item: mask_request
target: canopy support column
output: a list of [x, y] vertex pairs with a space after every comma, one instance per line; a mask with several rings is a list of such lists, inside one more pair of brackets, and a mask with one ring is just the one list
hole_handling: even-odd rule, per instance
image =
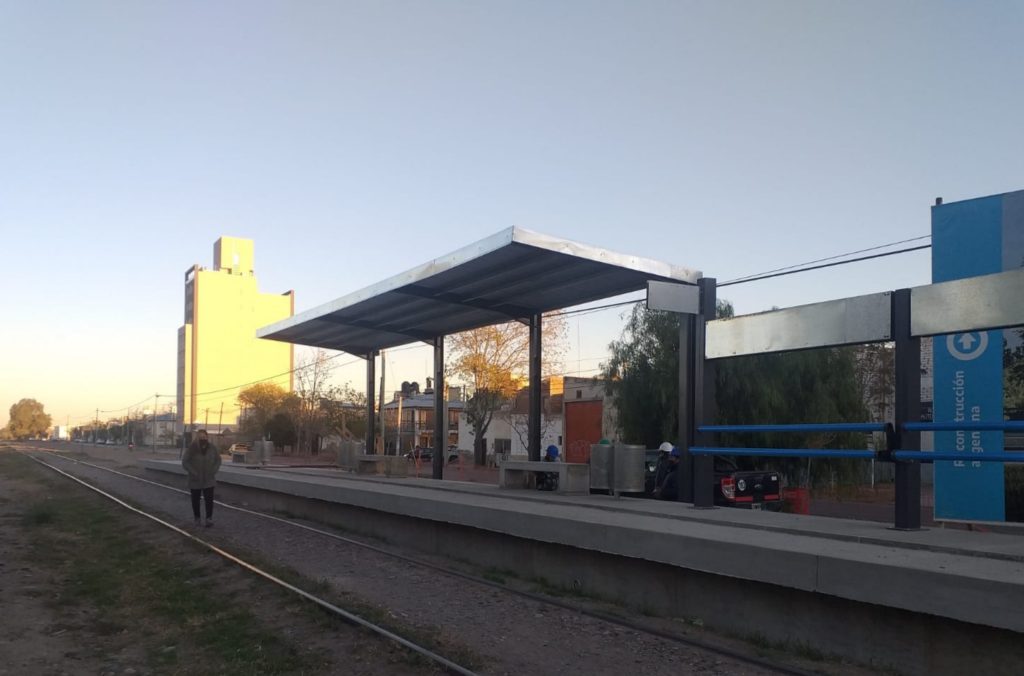
[[[892, 312], [891, 329], [895, 345], [895, 401], [894, 422], [897, 442], [895, 448], [907, 451], [920, 451], [920, 432], [903, 430], [903, 423], [921, 421], [921, 361], [920, 338], [912, 336], [911, 326], [911, 294], [909, 289], [899, 289], [892, 294]], [[896, 530], [919, 530], [921, 526], [921, 464], [917, 462], [895, 462], [895, 477], [894, 526]]]
[[444, 335], [434, 338], [434, 444], [432, 464], [432, 479], [443, 479], [443, 472], [448, 453], [448, 431], [444, 375]]
[[367, 378], [366, 391], [366, 401], [367, 429], [365, 441], [365, 453], [370, 454], [375, 454], [375, 435], [376, 431], [374, 406], [375, 402], [375, 365], [376, 351], [371, 351], [365, 356], [366, 362], [366, 374]]
[[541, 457], [541, 444], [542, 362], [542, 315], [538, 313], [530, 316], [529, 327], [529, 399], [528, 422], [528, 456], [531, 461], [538, 461]]
[[[714, 422], [717, 416], [715, 396], [715, 362], [706, 360], [706, 331], [707, 323], [715, 319], [717, 306], [717, 286], [715, 278], [702, 278], [698, 283], [700, 294], [700, 313], [696, 316], [694, 325], [693, 358], [693, 404], [692, 429], [688, 436], [695, 442], [699, 441], [704, 445], [710, 444], [707, 436], [697, 430], [700, 426]], [[696, 456], [692, 458], [693, 474], [693, 484], [692, 491], [694, 508], [714, 508], [714, 456]]]

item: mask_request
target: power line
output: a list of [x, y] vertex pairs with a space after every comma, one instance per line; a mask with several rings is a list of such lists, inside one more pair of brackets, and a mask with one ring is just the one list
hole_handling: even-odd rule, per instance
[[898, 245], [930, 238], [931, 234], [915, 237], [857, 250], [796, 264], [752, 274], [740, 277], [720, 283], [718, 286], [722, 286], [735, 283], [752, 278], [811, 265], [843, 258], [854, 255], [882, 249]]
[[[836, 259], [929, 238], [931, 235], [923, 235], [819, 259], [740, 277], [717, 284], [718, 288], [751, 282], [859, 262], [931, 248], [931, 244], [912, 247], [839, 261]], [[201, 397], [237, 390], [244, 387], [280, 378], [314, 366], [315, 362], [299, 366], [282, 373], [250, 382], [210, 391], [192, 394], [189, 398], [196, 401]], [[581, 316], [613, 308], [636, 304], [644, 301], [643, 298], [612, 303], [576, 310], [571, 310], [559, 313], [563, 316]], [[148, 396], [135, 404], [115, 409], [98, 411], [102, 413], [114, 413], [137, 407], [149, 400]], [[414, 344], [390, 350], [396, 352], [419, 348], [424, 346]], [[365, 360], [359, 358], [337, 365], [342, 368]], [[77, 421], [94, 417], [90, 414], [82, 416], [71, 416]], [[345, 354], [341, 352], [328, 358], [328, 362]], [[173, 395], [157, 395], [168, 397]], [[814, 263], [824, 263], [819, 266]]]
[[643, 302], [644, 299], [637, 299], [635, 300], [630, 300], [617, 302], [593, 307], [567, 311], [560, 313], [563, 316], [579, 316], [612, 308]]
[[[188, 399], [194, 397], [198, 400], [201, 397], [234, 390], [251, 385], [269, 381], [312, 367], [315, 363], [301, 365], [283, 373], [257, 380], [228, 387], [190, 395]], [[149, 395], [136, 403], [131, 405], [113, 409], [99, 411], [99, 413], [116, 413], [134, 408], [149, 401], [154, 395]], [[430, 346], [416, 344], [390, 349], [390, 353], [398, 352]], [[85, 415], [69, 416], [73, 421], [86, 420], [92, 421], [95, 415], [91, 413]], [[360, 357], [338, 365], [339, 369], [366, 360]], [[343, 352], [339, 353], [328, 358], [328, 361], [336, 359], [347, 354]], [[159, 394], [160, 397], [171, 397], [176, 395]]]
[[716, 285], [719, 287], [723, 287], [737, 284], [746, 283], [804, 272], [864, 261], [921, 250], [931, 248], [931, 244], [918, 246], [851, 259], [839, 261], [792, 270], [739, 279], [726, 282]]

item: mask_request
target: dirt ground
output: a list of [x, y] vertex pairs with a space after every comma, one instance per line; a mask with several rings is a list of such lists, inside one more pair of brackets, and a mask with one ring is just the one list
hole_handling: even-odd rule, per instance
[[64, 479], [55, 478], [23, 456], [0, 450], [0, 676], [97, 674], [103, 676], [130, 676], [142, 674], [367, 674], [430, 674], [438, 671], [410, 653], [328, 616], [296, 596], [265, 584], [240, 569], [135, 515]]
[[[755, 674], [772, 672], [698, 648], [691, 648], [562, 609], [555, 608], [462, 581], [282, 524], [220, 508], [214, 540], [231, 551], [255, 552], [308, 578], [325, 582], [342, 599], [382, 609], [388, 616], [448, 645], [454, 644], [484, 658], [480, 674], [642, 673], [647, 674]], [[92, 468], [56, 460], [65, 469], [151, 510], [185, 523], [188, 497]], [[797, 663], [809, 671], [833, 674], [863, 674], [867, 671], [849, 665], [791, 656], [764, 647], [726, 638], [676, 620], [636, 616], [633, 620], [695, 637], [746, 654]], [[632, 615], [620, 607], [595, 608], [618, 615]], [[117, 465], [122, 472], [141, 473], [141, 469]], [[501, 583], [519, 587], [522, 581], [509, 579]], [[437, 564], [452, 567], [452, 562], [434, 560]], [[582, 598], [577, 600], [582, 607], [590, 602]], [[102, 449], [98, 456], [107, 458], [107, 449]], [[487, 577], [487, 571], [469, 571]], [[420, 558], [424, 555], [402, 551]]]

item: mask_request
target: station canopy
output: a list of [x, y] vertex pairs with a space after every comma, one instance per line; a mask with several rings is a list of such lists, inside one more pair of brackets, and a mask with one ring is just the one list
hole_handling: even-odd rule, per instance
[[434, 342], [438, 337], [565, 308], [646, 288], [648, 280], [696, 284], [702, 273], [658, 261], [613, 252], [512, 227], [436, 260], [256, 331], [258, 337], [292, 343], [326, 348], [364, 356], [376, 351], [417, 341]]

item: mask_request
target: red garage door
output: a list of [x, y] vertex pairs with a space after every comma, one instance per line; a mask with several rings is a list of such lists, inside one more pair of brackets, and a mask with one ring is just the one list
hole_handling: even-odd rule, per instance
[[601, 400], [568, 402], [565, 405], [565, 431], [564, 436], [565, 458], [566, 462], [587, 463], [590, 458], [590, 446], [599, 442], [602, 437], [602, 426], [603, 404]]

